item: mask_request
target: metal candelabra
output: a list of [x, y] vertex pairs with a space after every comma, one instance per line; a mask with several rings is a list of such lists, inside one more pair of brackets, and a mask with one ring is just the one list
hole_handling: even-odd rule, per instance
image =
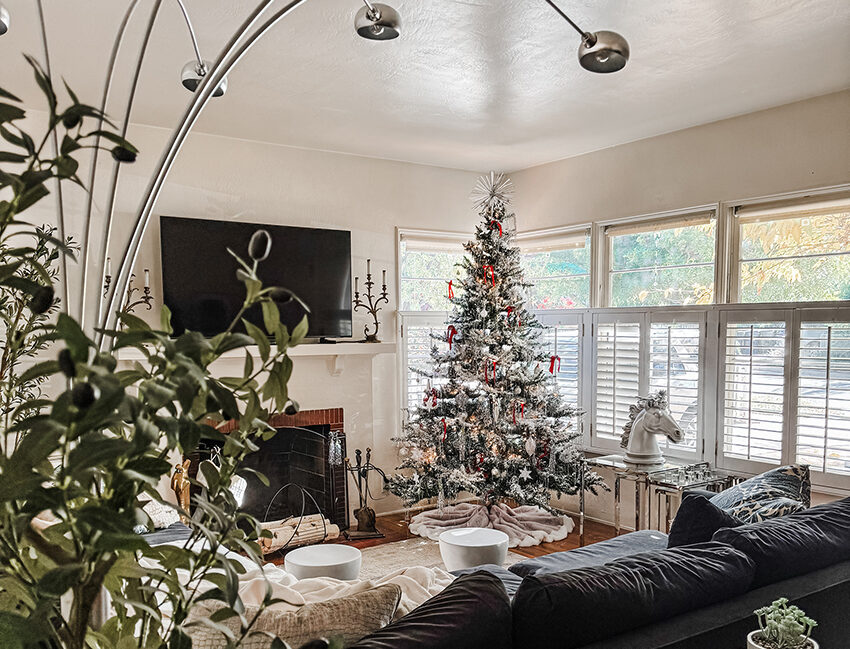
[[[126, 291], [124, 303], [121, 309], [121, 313], [132, 313], [135, 308], [144, 304], [147, 310], [151, 310], [153, 298], [150, 286], [150, 273], [149, 269], [144, 269], [144, 285], [142, 288], [142, 294], [136, 299], [134, 299], [135, 295], [140, 289], [132, 284], [137, 275], [131, 274]], [[111, 268], [111, 260], [107, 257], [106, 267], [107, 269], [104, 277], [103, 292], [104, 298], [107, 294], [112, 281]]]
[[389, 303], [386, 280], [386, 270], [382, 270], [382, 292], [378, 297], [374, 296], [372, 290], [373, 284], [371, 270], [371, 260], [367, 258], [366, 291], [364, 295], [368, 301], [366, 302], [360, 299], [360, 294], [358, 291], [358, 285], [359, 277], [355, 277], [354, 298], [353, 303], [355, 311], [362, 308], [372, 315], [373, 319], [374, 333], [369, 333], [370, 325], [368, 324], [364, 326], [365, 342], [370, 343], [377, 343], [381, 342], [378, 338], [378, 332], [380, 324], [377, 313], [381, 310], [380, 303]]

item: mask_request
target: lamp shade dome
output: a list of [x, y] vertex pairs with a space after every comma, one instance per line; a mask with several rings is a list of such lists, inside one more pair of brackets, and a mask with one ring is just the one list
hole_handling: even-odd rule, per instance
[[600, 73], [608, 73], [617, 71], [623, 68], [628, 60], [630, 52], [628, 43], [622, 35], [611, 31], [599, 31], [594, 33], [586, 34], [579, 48], [578, 55], [580, 65], [590, 71]]
[[398, 12], [388, 5], [377, 3], [372, 3], [371, 7], [367, 6], [361, 7], [355, 16], [355, 31], [363, 38], [371, 40], [390, 40], [396, 38], [400, 35], [400, 18]]

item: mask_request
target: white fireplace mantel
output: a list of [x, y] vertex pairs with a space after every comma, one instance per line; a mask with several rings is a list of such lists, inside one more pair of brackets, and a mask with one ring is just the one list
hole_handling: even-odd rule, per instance
[[[346, 356], [375, 356], [381, 354], [395, 354], [397, 345], [393, 342], [371, 343], [347, 343], [322, 344], [318, 343], [308, 344], [302, 344], [288, 349], [288, 355], [293, 358], [302, 357], [326, 357], [328, 361], [328, 371], [331, 376], [340, 376], [344, 370]], [[246, 351], [256, 359], [260, 358], [258, 346], [249, 346], [226, 352], [220, 356], [220, 360], [233, 359], [244, 359]], [[121, 361], [144, 361], [146, 357], [141, 351], [135, 348], [123, 348], [118, 351], [117, 358]]]

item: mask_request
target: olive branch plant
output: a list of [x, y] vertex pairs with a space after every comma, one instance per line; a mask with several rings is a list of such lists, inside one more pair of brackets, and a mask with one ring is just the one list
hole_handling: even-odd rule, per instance
[[[27, 58], [49, 107], [46, 133], [35, 139], [21, 125], [27, 114], [16, 96], [0, 88], [0, 136], [9, 150], [0, 153], [0, 307], [4, 325], [0, 398], [0, 646], [11, 649], [163, 649], [189, 649], [193, 626], [205, 625], [219, 632], [226, 647], [235, 648], [257, 632], [251, 630], [258, 615], [275, 602], [269, 588], [257, 613], [247, 617], [238, 590], [238, 577], [246, 569], [222, 551], [238, 551], [262, 566], [257, 539], [265, 533], [254, 518], [239, 511], [229, 487], [247, 454], [257, 449], [256, 441], [274, 434], [267, 422], [271, 411], [298, 409], [286, 389], [293, 365], [287, 351], [307, 335], [307, 316], [290, 332], [281, 322], [276, 301], [296, 298], [284, 289], [264, 287], [257, 276], [258, 265], [269, 255], [270, 237], [261, 229], [250, 242], [247, 263], [234, 254], [246, 295], [242, 309], [226, 331], [208, 340], [196, 331], [173, 337], [166, 308], [157, 328], [128, 313], [119, 314], [120, 328], [100, 332], [109, 344], [98, 346], [66, 312], [58, 312], [53, 264], [61, 254], [73, 259], [73, 248], [48, 228], [35, 228], [21, 214], [49, 195], [47, 181], [72, 182], [87, 189], [77, 174], [81, 151], [108, 147], [117, 163], [134, 162], [137, 152], [98, 109], [82, 103], [65, 84], [69, 102], [62, 109], [51, 79], [34, 58]], [[171, 472], [171, 456], [192, 453], [202, 441], [221, 444], [220, 464], [201, 463], [207, 490], [193, 497], [193, 514], [168, 503], [156, 488]], [[140, 495], [175, 508], [185, 517], [192, 533], [185, 543], [151, 547], [133, 528], [150, 521], [140, 505]], [[244, 350], [243, 370], [240, 376], [218, 377], [210, 367], [217, 359]], [[131, 347], [145, 359], [119, 369], [119, 353]], [[242, 319], [245, 312], [258, 304], [262, 310], [264, 330]], [[192, 617], [192, 607], [203, 600], [218, 607], [210, 617]], [[226, 420], [238, 421], [238, 428], [224, 436], [215, 426]], [[61, 144], [57, 152], [45, 152], [54, 133]], [[238, 633], [220, 623], [238, 617]], [[269, 646], [280, 649], [285, 643], [269, 636]], [[247, 334], [235, 331], [241, 322]], [[40, 389], [48, 380], [53, 390]]]

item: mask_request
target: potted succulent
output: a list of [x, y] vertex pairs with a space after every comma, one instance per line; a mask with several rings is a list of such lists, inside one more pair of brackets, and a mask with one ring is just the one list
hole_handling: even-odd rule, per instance
[[779, 598], [769, 606], [757, 609], [754, 613], [758, 618], [760, 628], [750, 633], [747, 638], [747, 649], [818, 649], [818, 643], [810, 637], [813, 628], [817, 626], [816, 622], [810, 618], [797, 606], [789, 605], [787, 598]]

